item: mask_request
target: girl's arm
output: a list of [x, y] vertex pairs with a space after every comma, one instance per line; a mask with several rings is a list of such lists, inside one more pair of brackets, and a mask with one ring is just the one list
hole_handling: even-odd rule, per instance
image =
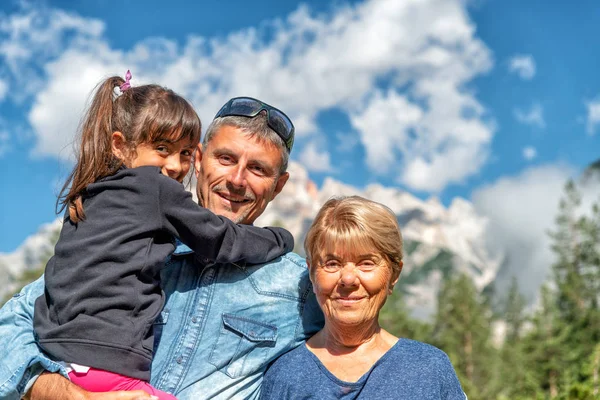
[[164, 216], [163, 223], [166, 229], [190, 247], [200, 257], [214, 262], [225, 263], [245, 262], [255, 264], [267, 262], [293, 250], [294, 240], [290, 232], [282, 228], [272, 227], [261, 228], [249, 225], [236, 224], [224, 217], [216, 215], [208, 209], [201, 207], [194, 202], [190, 193], [184, 189], [182, 185], [175, 180], [160, 175], [158, 204]]

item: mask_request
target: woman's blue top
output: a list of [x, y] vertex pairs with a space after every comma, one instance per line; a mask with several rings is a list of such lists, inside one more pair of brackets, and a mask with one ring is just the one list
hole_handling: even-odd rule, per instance
[[407, 339], [401, 339], [389, 350], [356, 382], [346, 382], [336, 378], [304, 344], [285, 354], [275, 361], [266, 373], [262, 386], [261, 399], [265, 400], [300, 399], [341, 399], [345, 400], [358, 399], [374, 399], [431, 400], [435, 399], [452, 400], [465, 400], [466, 398], [449, 358], [443, 351], [431, 345]]

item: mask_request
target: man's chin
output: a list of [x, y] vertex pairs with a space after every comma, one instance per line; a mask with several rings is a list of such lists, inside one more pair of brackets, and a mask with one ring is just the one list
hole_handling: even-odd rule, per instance
[[236, 212], [229, 210], [216, 210], [215, 213], [222, 216], [227, 218], [233, 222], [235, 223], [242, 224], [248, 224], [248, 222], [246, 222], [247, 216], [247, 212], [244, 212], [244, 210], [239, 210], [241, 211]]

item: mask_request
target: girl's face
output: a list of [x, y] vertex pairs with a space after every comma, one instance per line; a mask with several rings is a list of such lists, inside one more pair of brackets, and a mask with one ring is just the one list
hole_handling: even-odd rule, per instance
[[143, 143], [138, 145], [133, 156], [130, 160], [125, 162], [126, 166], [132, 168], [143, 166], [155, 166], [160, 167], [163, 174], [176, 180], [182, 182], [191, 167], [192, 157], [196, 144], [186, 137], [177, 141], [163, 140], [151, 143]]

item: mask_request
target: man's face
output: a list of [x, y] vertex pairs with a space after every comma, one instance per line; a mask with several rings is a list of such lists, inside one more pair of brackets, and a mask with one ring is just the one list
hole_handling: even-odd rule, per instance
[[280, 150], [273, 144], [259, 140], [255, 137], [250, 137], [240, 129], [232, 126], [222, 126], [213, 136], [204, 149], [200, 143], [196, 154], [195, 169], [197, 180], [197, 194], [201, 204], [215, 213], [224, 216], [237, 223], [250, 224], [262, 214], [267, 205], [281, 191], [289, 176], [287, 172], [280, 175], [279, 170], [281, 163], [281, 157]]

